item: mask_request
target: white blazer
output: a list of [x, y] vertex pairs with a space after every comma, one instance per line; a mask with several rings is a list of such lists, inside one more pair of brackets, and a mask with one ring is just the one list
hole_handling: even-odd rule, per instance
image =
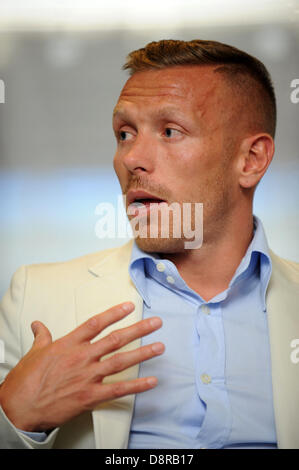
[[[35, 320], [40, 320], [50, 329], [54, 340], [68, 333], [90, 317], [124, 301], [132, 301], [135, 305], [135, 311], [116, 324], [106, 329], [96, 339], [107, 334], [114, 328], [125, 327], [142, 319], [143, 303], [129, 276], [128, 269], [132, 246], [132, 241], [121, 247], [84, 256], [67, 262], [34, 265], [22, 267], [15, 273], [10, 288], [3, 298], [0, 307], [0, 337], [5, 343], [5, 363], [0, 364], [0, 383], [8, 372], [32, 346], [33, 338], [30, 325]], [[279, 448], [299, 448], [299, 363], [291, 362], [291, 341], [299, 336], [299, 264], [284, 260], [271, 252], [273, 270], [266, 296], [270, 341], [274, 407], [277, 439]], [[16, 430], [1, 409], [0, 418], [0, 448], [94, 448], [115, 449], [127, 447], [134, 404], [134, 394], [111, 401], [99, 406], [91, 413], [86, 413], [70, 421], [57, 430], [53, 431], [44, 443], [36, 443]], [[137, 378], [139, 366], [135, 366], [106, 378], [104, 382], [111, 382]], [[126, 350], [134, 349], [140, 345], [141, 340], [137, 340], [121, 349]]]

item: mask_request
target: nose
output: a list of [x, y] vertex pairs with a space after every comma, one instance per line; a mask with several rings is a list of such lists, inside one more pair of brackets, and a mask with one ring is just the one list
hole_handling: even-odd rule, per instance
[[125, 146], [117, 153], [115, 158], [120, 160], [120, 163], [132, 174], [137, 175], [149, 173], [152, 173], [154, 169], [155, 154], [155, 150], [153, 140], [147, 136], [143, 135], [138, 135], [131, 144], [130, 142]]

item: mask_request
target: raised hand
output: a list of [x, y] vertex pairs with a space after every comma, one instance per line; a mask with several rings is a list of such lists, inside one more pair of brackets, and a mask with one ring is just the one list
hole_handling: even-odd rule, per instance
[[128, 302], [113, 307], [100, 314], [96, 315], [65, 336], [53, 342], [50, 332], [44, 324], [37, 321], [32, 324], [32, 330], [35, 338], [32, 348], [8, 374], [0, 389], [0, 403], [7, 416], [16, 427], [25, 431], [42, 431], [57, 427], [87, 410], [91, 410], [100, 403], [122, 396], [143, 392], [157, 385], [157, 377], [147, 377], [110, 384], [102, 384], [104, 377], [117, 373], [143, 361], [159, 355], [164, 352], [164, 344], [156, 343], [127, 352], [117, 352], [108, 358], [100, 359], [104, 356], [118, 350], [125, 345], [154, 331], [163, 326], [160, 317], [154, 317], [136, 323], [129, 327], [116, 330], [99, 340], [92, 343], [89, 342], [108, 326], [122, 319], [134, 310], [134, 304]]

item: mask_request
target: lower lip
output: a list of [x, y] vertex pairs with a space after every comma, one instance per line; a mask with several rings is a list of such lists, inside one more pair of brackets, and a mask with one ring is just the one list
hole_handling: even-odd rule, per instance
[[159, 209], [159, 207], [163, 204], [168, 204], [164, 201], [160, 202], [148, 202], [142, 203], [139, 205], [133, 203], [127, 208], [129, 209], [130, 207], [130, 211], [129, 215], [135, 217], [142, 217], [149, 214], [151, 212], [150, 211]]

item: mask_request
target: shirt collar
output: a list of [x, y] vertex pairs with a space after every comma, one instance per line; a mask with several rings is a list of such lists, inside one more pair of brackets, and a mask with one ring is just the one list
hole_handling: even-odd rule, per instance
[[[253, 215], [254, 223], [254, 236], [230, 283], [228, 288], [250, 275], [255, 269], [259, 260], [260, 262], [260, 283], [261, 300], [264, 312], [266, 309], [266, 293], [272, 270], [272, 265], [267, 240], [261, 220], [257, 217]], [[156, 253], [147, 253], [141, 250], [134, 240], [129, 267], [129, 273], [139, 293], [148, 307], [151, 305], [147, 289], [145, 262], [147, 260], [151, 261], [155, 264], [162, 258]]]
[[252, 240], [233, 277], [229, 285], [229, 287], [247, 277], [256, 269], [258, 262], [260, 263], [260, 270], [259, 274], [260, 278], [260, 289], [262, 306], [265, 313], [266, 309], [266, 292], [272, 271], [272, 265], [269, 248], [262, 222], [257, 216], [254, 216], [254, 235]]
[[157, 262], [155, 261], [161, 258], [157, 253], [147, 253], [141, 250], [134, 240], [129, 267], [129, 273], [139, 293], [149, 309], [151, 305], [150, 299], [147, 288], [145, 266], [145, 260], [152, 260], [153, 264]]

